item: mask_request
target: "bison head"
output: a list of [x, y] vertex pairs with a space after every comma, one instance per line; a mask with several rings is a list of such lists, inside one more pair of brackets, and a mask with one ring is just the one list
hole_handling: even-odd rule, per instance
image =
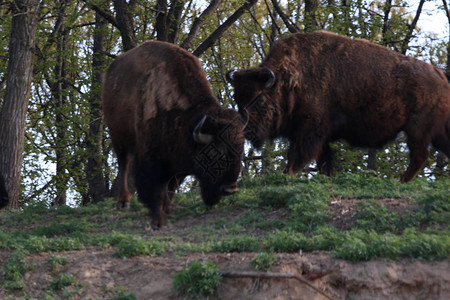
[[222, 196], [232, 194], [237, 191], [237, 181], [240, 171], [245, 139], [244, 134], [244, 125], [240, 116], [237, 112], [230, 110], [224, 110], [220, 112], [214, 112], [209, 115], [204, 115], [198, 122], [193, 130], [193, 141], [195, 142], [194, 165], [194, 174], [200, 182], [202, 197], [206, 205], [213, 205], [219, 202]]
[[248, 114], [249, 123], [245, 130], [245, 137], [250, 140], [255, 147], [260, 148], [265, 140], [271, 137], [271, 130], [276, 122], [277, 118], [280, 113], [279, 105], [272, 96], [276, 85], [276, 76], [270, 69], [263, 67], [259, 67], [251, 69], [238, 71], [229, 71], [226, 76], [227, 80], [231, 83], [234, 88], [234, 98], [239, 108], [240, 114]]

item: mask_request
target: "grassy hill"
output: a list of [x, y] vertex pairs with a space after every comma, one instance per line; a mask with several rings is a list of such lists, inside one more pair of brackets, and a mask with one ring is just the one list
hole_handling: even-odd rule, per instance
[[[77, 284], [77, 278], [61, 271], [64, 261], [58, 254], [70, 251], [85, 251], [91, 249], [110, 251], [115, 258], [127, 258], [141, 256], [161, 256], [186, 257], [198, 253], [230, 253], [249, 252], [267, 255], [252, 263], [256, 269], [267, 269], [275, 262], [270, 259], [280, 253], [302, 253], [318, 250], [328, 251], [334, 258], [352, 262], [367, 261], [379, 258], [394, 260], [407, 258], [431, 261], [448, 259], [450, 254], [450, 179], [446, 178], [430, 182], [423, 179], [417, 179], [410, 183], [402, 184], [395, 180], [378, 178], [370, 174], [357, 175], [347, 174], [332, 178], [317, 176], [310, 179], [294, 178], [279, 174], [240, 181], [240, 191], [234, 195], [223, 198], [220, 204], [211, 208], [203, 205], [198, 191], [177, 194], [174, 199], [174, 209], [167, 226], [157, 231], [151, 230], [147, 210], [134, 198], [129, 212], [115, 210], [115, 201], [111, 199], [99, 204], [76, 208], [64, 207], [56, 208], [37, 203], [15, 212], [0, 211], [0, 245], [2, 268], [0, 272], [0, 289], [4, 290], [3, 296], [15, 297], [30, 288], [25, 274], [34, 268], [29, 258], [40, 253], [52, 253], [47, 262], [52, 271], [45, 294], [48, 299], [58, 299], [58, 291]], [[118, 296], [128, 297], [126, 292], [119, 289]]]

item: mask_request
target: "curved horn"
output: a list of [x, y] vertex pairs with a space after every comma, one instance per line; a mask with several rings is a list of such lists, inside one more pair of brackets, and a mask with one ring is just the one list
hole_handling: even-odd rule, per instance
[[264, 86], [266, 88], [270, 88], [274, 85], [276, 78], [275, 73], [274, 75], [273, 71], [266, 67], [262, 68], [268, 73], [269, 77]]
[[242, 109], [242, 121], [244, 125], [244, 129], [248, 124], [249, 120], [249, 116], [248, 112], [246, 108]]
[[193, 134], [193, 138], [195, 142], [203, 144], [207, 144], [212, 142], [214, 138], [214, 136], [209, 134], [205, 134], [201, 132], [202, 127], [207, 117], [207, 115], [205, 115], [196, 126], [194, 129]]
[[237, 71], [235, 70], [231, 70], [227, 72], [226, 75], [226, 79], [229, 83], [233, 83], [234, 81], [234, 73]]

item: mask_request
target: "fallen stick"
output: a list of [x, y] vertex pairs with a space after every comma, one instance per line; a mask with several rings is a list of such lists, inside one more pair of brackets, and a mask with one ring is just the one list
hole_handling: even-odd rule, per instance
[[227, 272], [221, 272], [223, 277], [233, 278], [240, 277], [245, 277], [263, 279], [284, 279], [282, 278], [291, 279], [295, 279], [308, 286], [328, 299], [332, 299], [332, 298], [320, 290], [304, 279], [300, 276], [289, 273], [278, 273], [266, 272], [244, 271], [231, 271]]

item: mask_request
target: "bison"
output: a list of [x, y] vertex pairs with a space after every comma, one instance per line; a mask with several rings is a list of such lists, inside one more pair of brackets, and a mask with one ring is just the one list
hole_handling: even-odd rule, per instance
[[249, 115], [249, 122], [245, 132], [246, 137], [257, 147], [261, 147], [263, 141], [283, 137], [289, 139], [288, 162], [286, 172], [293, 175], [315, 158], [321, 173], [331, 175], [333, 156], [329, 143], [342, 138], [356, 147], [378, 148], [393, 140], [402, 131], [406, 134], [410, 157], [409, 166], [400, 181], [405, 182], [412, 180], [423, 166], [429, 154], [428, 148], [430, 144], [450, 157], [450, 86], [445, 74], [439, 69], [426, 63], [360, 39], [352, 39], [328, 32], [318, 32], [294, 34], [275, 43], [260, 66], [251, 69], [229, 72], [226, 77], [234, 87], [234, 98], [241, 112]]
[[244, 144], [244, 121], [238, 112], [221, 106], [213, 94], [205, 73], [196, 57], [176, 45], [155, 41], [148, 41], [118, 57], [111, 65], [107, 71], [103, 86], [102, 98], [104, 117], [109, 128], [112, 144], [118, 159], [120, 184], [118, 204], [123, 207], [129, 207], [130, 198], [127, 181], [131, 161], [133, 161], [134, 176], [139, 200], [149, 208], [152, 219], [152, 227], [159, 227], [165, 224], [165, 215], [170, 207], [171, 195], [184, 177], [192, 174], [199, 180], [203, 199], [207, 205], [215, 205], [222, 196], [237, 192], [237, 179], [239, 175]]

